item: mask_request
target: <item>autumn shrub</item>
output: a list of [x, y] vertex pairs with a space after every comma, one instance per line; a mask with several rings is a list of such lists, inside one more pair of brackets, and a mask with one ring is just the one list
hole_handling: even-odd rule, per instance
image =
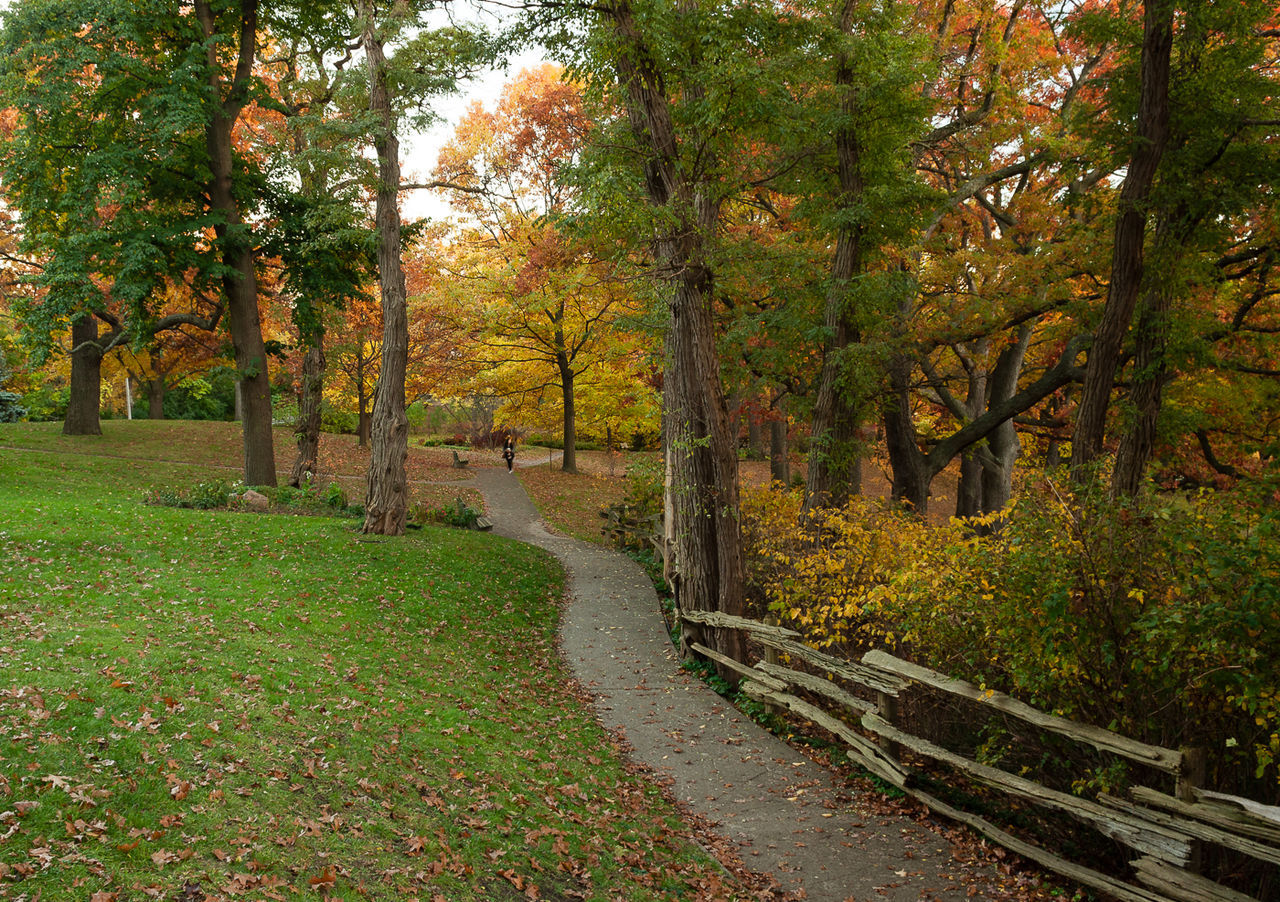
[[1198, 746], [1210, 750], [1211, 779], [1226, 791], [1276, 797], [1280, 726], [1280, 511], [1225, 496], [1155, 497], [1134, 505], [1091, 494], [1075, 495], [1047, 481], [1015, 502], [992, 537], [954, 530], [916, 536], [911, 549], [902, 554], [903, 566], [881, 594], [883, 616], [897, 622], [896, 638], [918, 662], [1018, 696], [1045, 709], [1165, 747]]
[[802, 490], [742, 488], [742, 524], [748, 601], [758, 615], [771, 614], [779, 623], [798, 631], [811, 646], [853, 654], [884, 643], [896, 628], [883, 607], [883, 588], [905, 562], [905, 555], [914, 542], [923, 541], [925, 527], [910, 516], [875, 499], [855, 498], [842, 509], [820, 511], [801, 517]]

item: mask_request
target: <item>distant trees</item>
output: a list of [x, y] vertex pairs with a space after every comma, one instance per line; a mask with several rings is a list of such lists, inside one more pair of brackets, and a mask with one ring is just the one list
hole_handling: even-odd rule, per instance
[[[459, 124], [455, 138], [442, 151], [436, 178], [452, 190], [452, 203], [472, 221], [457, 237], [445, 266], [454, 273], [453, 288], [443, 290], [453, 301], [459, 325], [477, 346], [472, 363], [495, 393], [510, 400], [512, 413], [548, 404], [559, 409], [563, 439], [562, 471], [576, 473], [577, 403], [583, 382], [606, 382], [611, 371], [624, 383], [637, 364], [634, 342], [619, 328], [626, 318], [637, 313], [637, 295], [588, 236], [575, 231], [565, 217], [575, 208], [576, 192], [563, 175], [588, 137], [592, 123], [582, 109], [579, 86], [563, 77], [558, 67], [547, 65], [520, 73], [503, 92], [493, 112], [475, 106]], [[620, 413], [625, 405], [598, 396], [596, 404]], [[546, 400], [546, 388], [558, 390], [558, 399]]]

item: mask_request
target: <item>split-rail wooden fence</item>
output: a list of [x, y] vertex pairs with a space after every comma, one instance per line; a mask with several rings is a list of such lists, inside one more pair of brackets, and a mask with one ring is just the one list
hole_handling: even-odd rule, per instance
[[[854, 762], [941, 814], [976, 829], [994, 842], [1080, 884], [1126, 902], [1260, 902], [1198, 874], [1202, 844], [1211, 843], [1266, 862], [1280, 865], [1280, 808], [1202, 789], [1205, 757], [1199, 749], [1172, 750], [1137, 742], [1119, 734], [1043, 712], [1003, 693], [978, 687], [875, 650], [855, 662], [844, 660], [805, 645], [793, 630], [723, 614], [683, 610], [680, 617], [706, 626], [745, 630], [760, 644], [809, 667], [803, 671], [765, 660], [748, 667], [695, 643], [693, 650], [740, 673], [742, 692], [763, 703], [786, 709], [841, 738]], [[1041, 729], [1081, 742], [1171, 776], [1176, 787], [1173, 795], [1136, 785], [1125, 799], [1103, 794], [1094, 800], [1055, 790], [1035, 781], [973, 760], [906, 731], [898, 725], [899, 697], [914, 683], [985, 706]], [[1135, 851], [1132, 882], [1123, 881], [1015, 836], [981, 816], [957, 808], [923, 790], [915, 778], [917, 768], [903, 760], [902, 749], [954, 769], [981, 784], [1037, 806], [1068, 815]]]

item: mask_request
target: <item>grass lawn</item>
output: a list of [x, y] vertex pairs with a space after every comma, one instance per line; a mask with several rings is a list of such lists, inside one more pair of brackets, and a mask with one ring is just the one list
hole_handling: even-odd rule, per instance
[[[64, 438], [46, 424], [0, 426], [0, 900], [385, 899], [677, 899], [751, 897], [752, 892], [705, 854], [657, 788], [629, 769], [572, 691], [554, 646], [563, 575], [539, 550], [490, 535], [430, 528], [395, 539], [359, 535], [353, 520], [180, 510], [141, 504], [152, 485], [184, 487], [239, 466], [239, 437], [232, 424], [141, 423], [104, 422], [104, 437]], [[419, 460], [417, 479], [436, 466]]]

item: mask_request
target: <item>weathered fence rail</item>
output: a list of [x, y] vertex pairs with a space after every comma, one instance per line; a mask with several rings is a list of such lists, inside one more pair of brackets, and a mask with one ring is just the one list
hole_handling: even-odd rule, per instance
[[[1280, 864], [1280, 808], [1202, 789], [1204, 757], [1200, 749], [1172, 750], [1139, 742], [1109, 731], [1043, 712], [1001, 692], [987, 690], [897, 658], [879, 650], [866, 653], [859, 662], [846, 661], [803, 644], [794, 630], [727, 615], [685, 610], [681, 617], [708, 626], [745, 630], [759, 643], [807, 664], [818, 673], [764, 661], [748, 667], [696, 644], [693, 649], [739, 672], [742, 692], [764, 703], [786, 709], [818, 725], [847, 743], [850, 757], [871, 772], [945, 816], [971, 826], [995, 842], [1073, 881], [1128, 902], [1258, 902], [1199, 873], [1200, 845], [1207, 842], [1267, 862]], [[898, 722], [898, 698], [915, 683], [1012, 716], [1032, 726], [1130, 760], [1176, 779], [1175, 796], [1144, 786], [1133, 787], [1127, 800], [1102, 794], [1096, 801], [1054, 790], [1033, 779], [984, 764], [907, 732]], [[1039, 807], [1066, 814], [1138, 853], [1131, 865], [1135, 882], [1126, 882], [1016, 837], [977, 814], [958, 809], [920, 787], [916, 767], [902, 759], [904, 748], [916, 756], [938, 762], [983, 785]], [[857, 696], [849, 684], [870, 691], [875, 700]]]

